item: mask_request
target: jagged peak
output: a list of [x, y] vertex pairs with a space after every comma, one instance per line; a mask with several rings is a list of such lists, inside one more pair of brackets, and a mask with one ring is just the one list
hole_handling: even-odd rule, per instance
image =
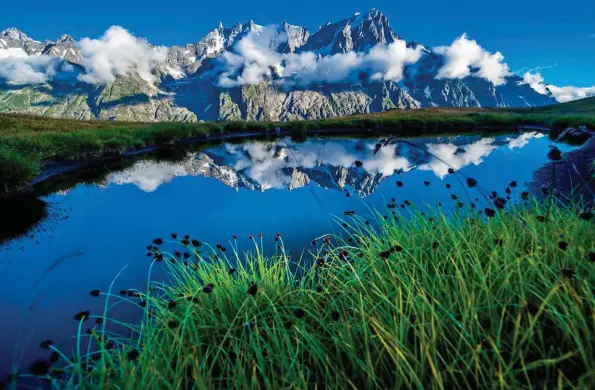
[[224, 26], [222, 22], [220, 21], [217, 28], [220, 30], [224, 29]]
[[0, 36], [8, 37], [9, 38], [15, 40], [32, 40], [27, 35], [17, 28], [14, 27], [10, 27], [0, 32]]
[[70, 43], [74, 42], [74, 40], [70, 35], [66, 34], [62, 34], [58, 39], [56, 42], [61, 43]]

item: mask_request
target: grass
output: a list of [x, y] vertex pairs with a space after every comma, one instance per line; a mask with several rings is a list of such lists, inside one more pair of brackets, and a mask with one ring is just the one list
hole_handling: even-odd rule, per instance
[[[344, 231], [340, 236], [319, 237], [308, 255], [298, 261], [285, 255], [282, 237], [278, 237], [278, 255], [263, 258], [263, 241], [274, 237], [255, 238], [253, 250], [243, 254], [232, 239], [226, 249], [172, 239], [161, 245], [151, 268], [160, 260], [170, 273], [170, 281], [164, 284], [148, 282], [147, 291], [136, 291], [124, 297], [110, 290], [101, 293], [106, 299], [104, 314], [93, 313], [80, 323], [74, 364], [57, 348], [51, 347], [59, 361], [52, 366], [42, 366], [41, 376], [58, 388], [186, 389], [221, 388], [433, 388], [593, 388], [595, 384], [595, 262], [595, 224], [572, 207], [534, 202], [526, 208], [516, 207], [486, 219], [477, 214], [457, 214], [448, 218], [437, 209], [433, 215], [414, 213], [410, 221], [381, 218], [369, 225], [358, 216], [343, 217]], [[109, 308], [121, 304], [136, 306], [143, 312], [139, 323], [123, 324], [109, 317]], [[172, 253], [177, 250], [191, 254], [186, 264]], [[125, 334], [107, 331], [113, 324], [129, 329]], [[92, 336], [83, 331], [89, 326], [95, 330]]]
[[82, 159], [107, 155], [120, 155], [124, 150], [157, 145], [172, 145], [184, 139], [203, 138], [215, 134], [251, 131], [262, 131], [274, 137], [274, 128], [290, 130], [295, 140], [304, 140], [309, 129], [344, 129], [379, 130], [399, 136], [413, 136], [460, 133], [472, 133], [479, 126], [507, 126], [521, 124], [539, 124], [552, 127], [557, 132], [569, 125], [586, 125], [595, 128], [595, 97], [578, 101], [545, 107], [526, 109], [443, 108], [412, 110], [392, 110], [380, 113], [330, 119], [275, 123], [270, 122], [178, 123], [150, 123], [95, 121], [81, 121], [7, 114], [0, 115], [0, 196], [26, 187], [41, 171], [46, 162], [73, 159]]

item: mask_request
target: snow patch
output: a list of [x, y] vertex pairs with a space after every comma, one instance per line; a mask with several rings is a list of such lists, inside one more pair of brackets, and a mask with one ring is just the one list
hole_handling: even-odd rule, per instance
[[424, 92], [426, 99], [431, 99], [431, 88], [430, 90], [429, 86], [426, 86], [424, 90]]

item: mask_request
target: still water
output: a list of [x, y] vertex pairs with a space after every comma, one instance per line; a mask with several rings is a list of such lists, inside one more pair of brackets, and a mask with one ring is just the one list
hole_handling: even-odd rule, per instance
[[[322, 138], [294, 144], [290, 139], [218, 145], [198, 152], [188, 152], [178, 161], [141, 160], [122, 170], [109, 173], [96, 184], [79, 184], [44, 197], [50, 215], [24, 238], [7, 242], [0, 250], [0, 376], [8, 373], [14, 364], [24, 370], [33, 359], [46, 357], [50, 353], [39, 348], [41, 340], [51, 339], [68, 350], [68, 339], [76, 334], [77, 324], [72, 315], [82, 310], [90, 310], [92, 314], [102, 314], [104, 301], [88, 294], [95, 289], [106, 291], [116, 274], [126, 267], [114, 284], [115, 291], [125, 288], [145, 289], [150, 262], [145, 247], [156, 237], [168, 238], [172, 232], [188, 234], [205, 242], [228, 245], [233, 235], [237, 235], [240, 249], [249, 250], [252, 246], [247, 236], [263, 233], [265, 250], [271, 252], [276, 249], [275, 234], [282, 231], [285, 247], [296, 257], [307, 253], [312, 238], [339, 230], [333, 216], [341, 216], [345, 210], [353, 210], [359, 215], [371, 215], [374, 207], [387, 214], [386, 205], [394, 197], [398, 205], [407, 200], [419, 209], [441, 203], [447, 212], [453, 208], [452, 193], [469, 202], [458, 175], [448, 175], [449, 167], [476, 179], [485, 190], [503, 193], [510, 180], [518, 181], [510, 197], [517, 199], [533, 179], [534, 173], [548, 163], [546, 156], [551, 141], [542, 133], [525, 133], [481, 138], [468, 136], [416, 139], [384, 146], [375, 154], [376, 139]], [[118, 306], [112, 314], [132, 321], [137, 313]], [[165, 275], [157, 270], [152, 278], [161, 280]], [[487, 207], [486, 200], [479, 199], [478, 208]], [[571, 149], [567, 146], [558, 145], [563, 152]]]

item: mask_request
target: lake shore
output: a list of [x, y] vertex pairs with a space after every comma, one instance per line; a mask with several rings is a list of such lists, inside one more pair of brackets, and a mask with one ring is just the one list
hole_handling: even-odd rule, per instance
[[[291, 136], [297, 140], [316, 135], [392, 135], [398, 137], [410, 137], [473, 134], [498, 131], [533, 131], [550, 132], [558, 136], [566, 127], [584, 125], [595, 129], [595, 115], [590, 117], [590, 111], [581, 111], [573, 115], [577, 101], [553, 106], [530, 109], [497, 109], [445, 108], [410, 110], [392, 110], [386, 112], [331, 119], [284, 122], [169, 123], [147, 123], [67, 120], [17, 115], [0, 115], [0, 196], [30, 191], [31, 185], [53, 176], [82, 166], [107, 160], [147, 153], [160, 149], [199, 143], [267, 137]], [[589, 108], [593, 99], [585, 99]]]

